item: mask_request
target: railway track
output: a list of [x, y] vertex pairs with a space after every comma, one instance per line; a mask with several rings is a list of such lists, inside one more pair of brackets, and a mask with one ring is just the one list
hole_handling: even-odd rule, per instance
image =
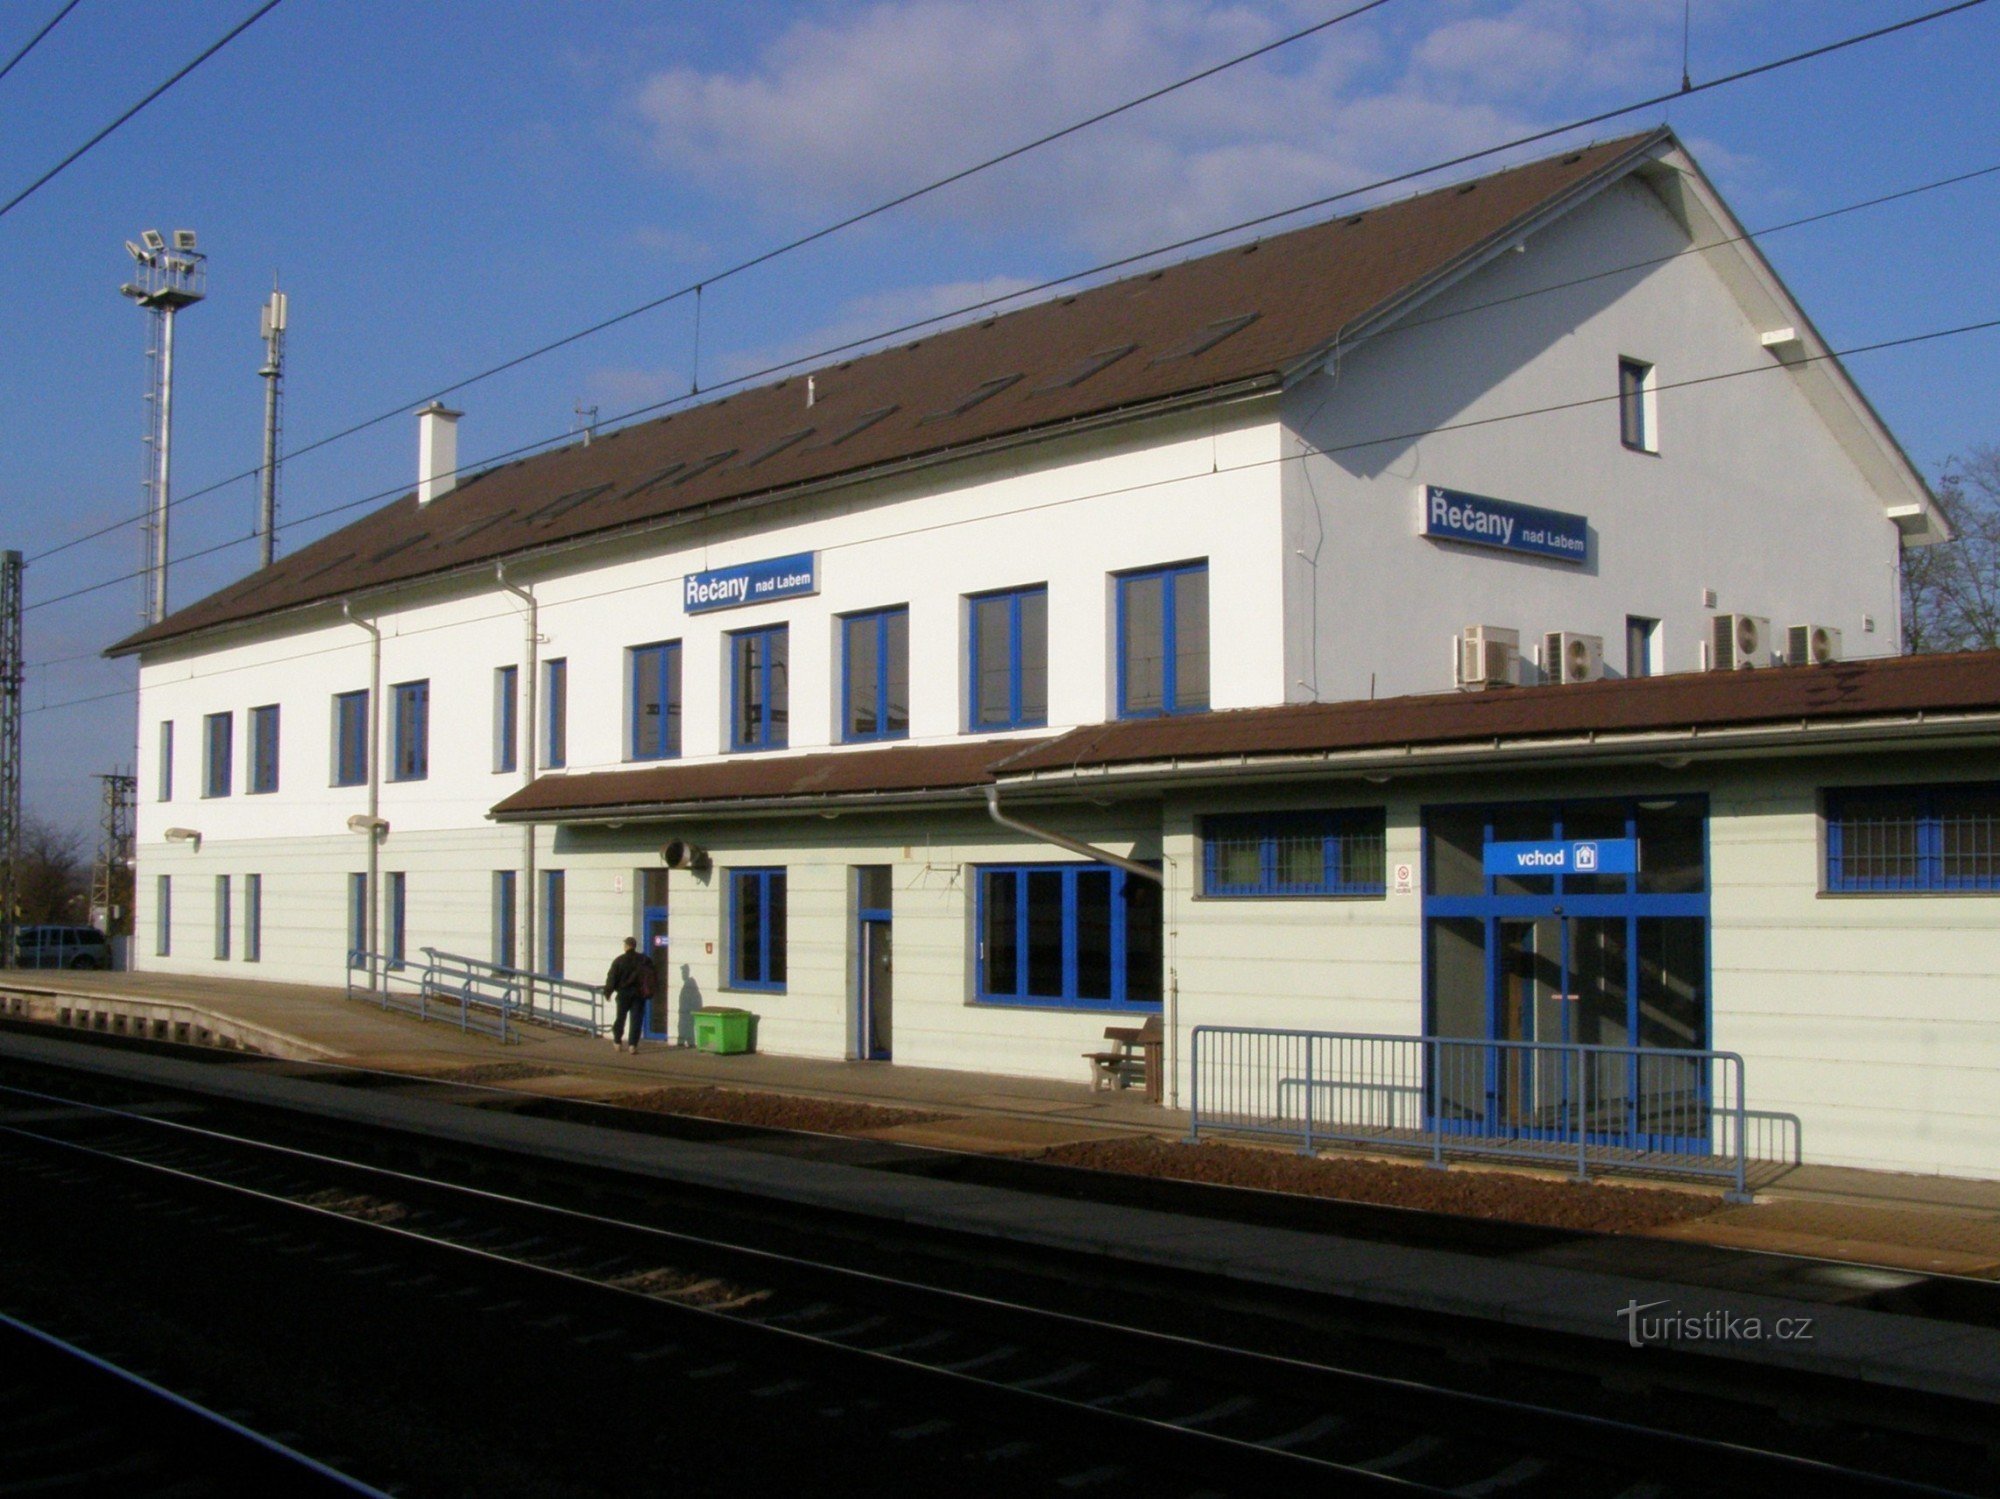
[[[254, 1138], [189, 1117], [91, 1102], [69, 1087], [0, 1087], [1, 1190], [16, 1212], [60, 1213], [73, 1262], [55, 1282], [90, 1281], [90, 1221], [144, 1225], [151, 1316], [211, 1325], [222, 1365], [280, 1358], [288, 1323], [309, 1320], [331, 1334], [315, 1351], [360, 1407], [347, 1418], [267, 1390], [273, 1417], [365, 1454], [360, 1471], [413, 1492], [607, 1492], [631, 1476], [626, 1453], [648, 1453], [680, 1486], [704, 1480], [750, 1490], [824, 1479], [829, 1460], [872, 1482], [949, 1483], [953, 1491], [1433, 1493], [1592, 1496], [1979, 1492], [1979, 1486], [1932, 1486], [1758, 1447], [1256, 1350], [1203, 1330], [1199, 1308], [1175, 1332], [1149, 1331], [1020, 1296], [1016, 1269], [996, 1263], [989, 1293], [863, 1270], [797, 1251], [807, 1225], [784, 1251], [446, 1180], [412, 1168], [423, 1147], [405, 1143], [404, 1165]], [[428, 1377], [409, 1378], [410, 1349], [424, 1349]], [[493, 1486], [511, 1463], [514, 1486]]]

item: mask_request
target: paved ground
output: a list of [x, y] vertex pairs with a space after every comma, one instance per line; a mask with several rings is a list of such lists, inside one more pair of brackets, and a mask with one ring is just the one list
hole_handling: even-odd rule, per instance
[[[942, 1069], [758, 1055], [723, 1057], [660, 1045], [628, 1057], [604, 1041], [528, 1028], [512, 1045], [385, 1011], [331, 988], [150, 974], [19, 973], [0, 988], [48, 1006], [95, 995], [107, 1003], [186, 1006], [228, 1024], [292, 1038], [300, 1056], [320, 1055], [382, 1068], [421, 1071], [500, 1063], [491, 1081], [532, 1091], [585, 1096], [681, 1084], [708, 1084], [939, 1111], [952, 1117], [882, 1132], [888, 1138], [966, 1151], [1030, 1153], [1063, 1144], [1137, 1131], [1173, 1138], [1186, 1133], [1185, 1115], [1146, 1104], [1137, 1092], [1094, 1092], [1086, 1082], [1063, 1083]], [[1804, 1165], [1760, 1187], [1758, 1202], [1651, 1231], [1661, 1237], [1741, 1248], [1773, 1250], [1955, 1274], [2000, 1277], [2000, 1183]]]

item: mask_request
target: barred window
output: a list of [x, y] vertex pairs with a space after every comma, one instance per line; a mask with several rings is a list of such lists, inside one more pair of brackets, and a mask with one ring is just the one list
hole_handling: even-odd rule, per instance
[[1954, 891], [2000, 891], [2000, 783], [1942, 786], [1835, 790], [1826, 793], [1827, 890], [1834, 892]]
[[1303, 811], [1214, 816], [1203, 819], [1203, 893], [1208, 896], [1377, 896], [1385, 894], [1385, 814], [1379, 807], [1336, 811]]

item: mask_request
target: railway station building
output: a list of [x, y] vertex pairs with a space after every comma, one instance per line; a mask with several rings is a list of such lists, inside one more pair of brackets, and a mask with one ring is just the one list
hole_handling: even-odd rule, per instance
[[2000, 1115], [2000, 657], [1898, 658], [1901, 552], [1947, 536], [1924, 482], [1681, 144], [1661, 131], [1600, 144], [966, 324], [504, 465], [460, 473], [454, 412], [423, 411], [414, 492], [119, 643], [139, 660], [139, 964], [164, 971], [340, 984], [355, 953], [415, 967], [426, 949], [591, 982], [634, 934], [659, 967], [652, 1031], [683, 1041], [699, 1007], [751, 1010], [762, 1051], [1082, 1080], [1108, 1026], [1160, 1021], [1165, 1101], [1186, 1107], [1236, 1032], [1323, 1033], [1356, 1056], [1426, 1039], [1479, 1046], [1474, 1072], [1384, 1062], [1376, 1081], [1306, 1084], [1307, 1111], [1449, 1118], [1460, 1131], [1523, 1131], [1575, 1083], [1553, 1046], [1610, 1047], [1598, 1090], [1636, 1129], [1705, 1139], [1713, 1119], [1661, 1115], [1643, 1053], [1733, 1053], [1756, 1127], [1807, 1161], [1990, 1176]]

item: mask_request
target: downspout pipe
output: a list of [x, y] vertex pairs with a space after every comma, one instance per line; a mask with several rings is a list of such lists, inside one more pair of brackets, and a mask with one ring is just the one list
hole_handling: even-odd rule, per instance
[[[998, 784], [988, 784], [983, 790], [990, 819], [1003, 827], [1159, 885], [1163, 893], [1163, 907], [1171, 894], [1164, 871], [1048, 828], [1029, 823], [1002, 811]], [[1168, 1050], [1167, 1064], [1168, 1106], [1178, 1109], [1178, 978], [1170, 944], [1167, 965], [1167, 1013], [1165, 1020]]]
[[[523, 601], [525, 608], [523, 722], [516, 724], [516, 751], [524, 788], [534, 781], [539, 749], [538, 694], [539, 606], [533, 592], [508, 580], [505, 561], [495, 562], [495, 580], [501, 588]], [[533, 823], [524, 824], [522, 861], [525, 887], [523, 894], [522, 968], [531, 975], [536, 972], [537, 944], [536, 829]], [[532, 978], [524, 999], [531, 1013], [535, 1002]]]
[[366, 790], [368, 819], [363, 934], [368, 960], [368, 983], [371, 990], [378, 987], [375, 958], [379, 953], [378, 905], [380, 822], [380, 752], [382, 635], [378, 625], [355, 614], [350, 599], [341, 600], [342, 616], [371, 635], [366, 766]]

